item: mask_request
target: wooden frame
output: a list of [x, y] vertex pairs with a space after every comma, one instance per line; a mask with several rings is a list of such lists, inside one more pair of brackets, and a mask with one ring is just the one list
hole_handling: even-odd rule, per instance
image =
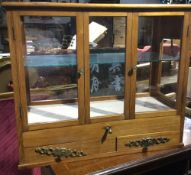
[[[184, 52], [186, 42], [185, 40], [186, 36], [185, 35], [188, 25], [188, 19], [184, 12], [141, 12], [136, 14], [137, 18], [140, 17], [150, 17], [169, 16], [167, 17], [174, 16], [180, 16], [184, 17], [183, 28], [184, 31], [181, 32], [183, 33], [182, 40], [183, 40], [182, 43], [181, 51], [180, 66], [178, 74], [178, 78], [179, 78], [177, 81], [178, 86], [177, 90], [176, 105], [177, 114], [181, 114], [178, 112], [180, 111], [179, 107], [182, 105], [179, 105], [183, 102], [179, 101], [182, 99], [179, 97], [183, 95], [182, 89], [183, 85], [180, 81], [183, 79], [182, 69], [183, 70], [184, 59], [185, 55], [184, 56], [185, 50]], [[158, 65], [154, 63], [154, 65], [157, 65], [152, 69], [151, 70], [152, 72], [150, 73], [151, 77], [150, 76], [151, 85], [149, 86], [157, 86], [157, 85], [160, 81], [162, 64], [158, 64]], [[175, 106], [175, 102], [172, 101], [166, 97], [160, 92], [154, 92], [153, 96], [154, 95], [157, 99], [162, 102], [168, 106], [173, 107]], [[137, 62], [136, 58], [134, 61], [133, 67], [136, 67]], [[134, 53], [134, 57], [137, 58], [137, 52], [138, 51], [134, 50], [135, 54]], [[135, 34], [136, 36], [135, 37], [138, 42], [137, 34], [136, 32]], [[156, 29], [160, 30], [160, 24]], [[150, 112], [154, 115], [156, 115], [156, 112]], [[139, 113], [134, 114], [138, 117], [139, 115], [140, 117]], [[135, 89], [136, 85], [134, 84], [133, 89]], [[157, 113], [160, 112], [164, 113], [161, 111], [157, 111]], [[158, 40], [156, 37], [154, 40]], [[157, 76], [157, 80], [156, 78], [156, 74], [158, 74]], [[150, 92], [152, 97], [152, 94], [153, 92]], [[158, 52], [161, 52], [159, 49]], [[136, 25], [138, 26], [138, 22]], [[159, 32], [158, 30], [157, 34]], [[135, 111], [133, 110], [132, 110], [133, 112]], [[136, 81], [133, 82], [135, 83]], [[133, 102], [133, 97], [132, 100]], [[164, 114], [165, 115], [166, 111]], [[170, 116], [170, 111], [169, 114]], [[152, 76], [153, 74], [153, 78]], [[153, 84], [152, 82], [153, 80]]]
[[15, 36], [13, 30], [14, 32], [14, 25], [12, 21], [14, 21], [13, 18], [14, 13], [12, 12], [7, 12], [8, 31], [9, 39], [10, 39], [9, 44], [10, 48], [12, 48], [10, 51], [11, 56], [12, 68], [12, 74], [14, 89], [15, 108], [16, 116], [16, 122], [18, 135], [19, 149], [19, 159], [22, 160], [24, 155], [23, 139], [22, 134], [22, 133], [24, 130], [23, 122], [21, 116], [20, 103], [21, 105], [20, 98], [20, 92], [18, 84], [18, 70], [16, 58], [17, 56], [16, 52], [17, 52], [15, 40], [16, 40]]
[[[161, 5], [134, 5], [88, 4], [42, 3], [3, 3], [3, 6], [8, 10], [7, 14], [12, 64], [12, 71], [14, 86], [15, 107], [17, 116], [17, 124], [19, 143], [20, 159], [20, 163], [19, 167], [31, 167], [47, 165], [55, 163], [55, 158], [39, 155], [34, 151], [38, 146], [65, 147], [70, 149], [74, 149], [87, 151], [87, 157], [72, 157], [61, 160], [64, 164], [64, 168], [70, 171], [69, 167], [75, 167], [75, 164], [82, 164], [102, 159], [104, 161], [109, 158], [119, 158], [124, 155], [128, 156], [129, 162], [137, 154], [148, 152], [148, 154], [162, 150], [176, 148], [182, 145], [183, 116], [184, 112], [185, 92], [187, 82], [188, 66], [190, 55], [189, 47], [191, 35], [189, 30], [191, 17], [191, 6], [187, 5], [169, 5], [165, 6]], [[27, 116], [28, 107], [27, 98], [27, 84], [25, 80], [26, 75], [23, 57], [26, 53], [25, 40], [25, 36], [23, 36], [23, 24], [21, 20], [23, 16], [76, 16], [78, 46], [77, 44], [78, 70], [84, 69], [84, 74], [78, 79], [78, 86], [79, 120], [71, 121], [65, 121], [50, 123], [28, 125]], [[137, 60], [138, 20], [140, 16], [180, 16], [184, 17], [181, 55], [178, 85], [177, 104], [176, 109], [170, 109], [153, 112], [145, 112], [135, 113], [135, 101], [136, 97], [147, 97], [152, 95], [152, 90], [148, 93], [136, 93], [136, 71]], [[89, 16], [95, 16], [126, 17], [127, 21], [125, 32], [126, 33], [125, 40], [126, 44], [125, 51], [125, 90], [124, 115], [108, 115], [98, 118], [90, 118], [90, 101], [103, 100], [108, 99], [108, 96], [90, 97], [90, 71], [89, 30]], [[143, 139], [150, 136], [155, 137], [165, 137], [169, 138], [168, 144], [161, 145], [147, 148], [134, 148], [126, 147], [128, 139]], [[160, 65], [155, 65], [156, 70], [152, 70], [157, 78], [152, 77], [152, 85], [157, 83], [160, 79]], [[57, 103], [74, 102], [78, 99], [72, 99], [68, 101], [61, 100], [49, 101], [45, 102], [50, 104]], [[158, 98], [166, 103], [168, 102], [163, 95], [158, 93]], [[121, 98], [121, 96], [110, 96], [109, 99], [116, 99]], [[37, 101], [32, 105], [39, 105], [42, 103]], [[92, 165], [90, 165], [89, 172], [91, 171]]]
[[[86, 103], [85, 101], [86, 111], [86, 119], [87, 123], [94, 122], [110, 121], [111, 117], [105, 116], [107, 118], [102, 117], [91, 119], [90, 116], [90, 99], [98, 99], [95, 97], [90, 97], [90, 65], [89, 58], [90, 60], [89, 40], [89, 29], [88, 31], [89, 19], [91, 17], [125, 17], [126, 19], [126, 26], [125, 37], [126, 35], [125, 42], [126, 43], [125, 50], [125, 76], [125, 80], [124, 107], [124, 117], [121, 118], [127, 119], [129, 118], [129, 114], [130, 94], [130, 84], [126, 83], [131, 81], [131, 78], [127, 75], [127, 71], [131, 66], [131, 53], [126, 51], [131, 49], [131, 44], [131, 29], [130, 31], [132, 24], [132, 15], [131, 13], [119, 12], [112, 13], [110, 12], [106, 12], [102, 11], [104, 12], [91, 12], [85, 13], [84, 18], [84, 34], [85, 32], [84, 38], [84, 42], [85, 48], [84, 46], [85, 62], [85, 75], [86, 79], [85, 84], [86, 90], [85, 88]], [[113, 118], [111, 119], [120, 120], [121, 116], [123, 116], [123, 114], [119, 115], [119, 119], [117, 117], [112, 117]], [[109, 96], [105, 97], [101, 97], [101, 99], [105, 98], [106, 99], [111, 99], [112, 97], [113, 96]]]
[[[39, 11], [33, 12], [23, 11], [21, 12], [16, 14], [15, 17], [16, 24], [15, 28], [17, 29], [16, 32], [16, 36], [24, 36], [21, 34], [24, 33], [22, 24], [21, 19], [22, 17], [27, 16], [71, 16], [76, 17], [77, 37], [78, 42], [77, 49], [77, 62], [78, 70], [82, 69], [84, 67], [82, 57], [83, 59], [83, 49], [79, 48], [79, 46], [83, 46], [83, 24], [81, 23], [82, 19], [82, 17], [80, 13], [76, 12], [58, 12], [54, 11], [50, 13], [51, 12], [37, 12]], [[67, 122], [60, 122], [60, 126], [64, 126], [77, 124], [84, 123], [84, 110], [83, 106], [84, 100], [83, 90], [81, 89], [84, 89], [84, 76], [80, 76], [78, 80], [78, 92], [79, 102], [78, 100], [79, 108], [79, 113], [78, 115], [79, 119], [79, 123], [75, 121], [69, 121], [67, 125]], [[27, 91], [26, 87], [27, 87], [26, 81], [20, 81], [19, 84], [22, 90], [21, 95], [21, 104], [23, 111], [22, 113], [24, 121], [24, 127], [27, 131], [30, 128], [40, 128], [40, 126], [36, 126], [39, 124], [32, 125], [29, 127], [27, 123], [27, 115], [28, 111], [27, 98], [26, 93], [27, 95]], [[18, 54], [18, 58], [22, 58], [22, 55], [26, 55], [23, 53], [26, 53], [25, 48], [23, 47], [25, 44], [25, 40], [24, 38], [20, 39], [18, 37], [17, 46], [17, 50], [23, 50], [23, 52], [19, 52]], [[21, 80], [25, 80], [25, 77], [27, 77], [26, 73], [23, 68], [24, 66], [24, 60], [22, 59], [18, 59], [17, 61], [20, 68], [19, 69], [18, 73]], [[50, 101], [45, 103], [49, 103], [48, 104], [61, 102], [62, 101], [60, 100], [54, 100], [52, 102]], [[37, 102], [32, 102], [34, 103], [30, 103], [33, 105], [40, 104]], [[51, 123], [49, 127], [53, 126]], [[48, 124], [44, 126], [48, 126], [50, 124]], [[62, 102], [65, 102], [64, 99]]]
[[[125, 88], [124, 115], [125, 119], [135, 118], [135, 96], [143, 96], [143, 94], [139, 95], [134, 95], [136, 94], [135, 89], [136, 76], [136, 72], [134, 70], [134, 75], [131, 77], [127, 76], [127, 73], [130, 68], [135, 67], [137, 63], [136, 59], [129, 59], [137, 57], [137, 50], [135, 50], [137, 42], [138, 36], [137, 37], [138, 27], [138, 17], [143, 16], [184, 16], [184, 12], [180, 11], [162, 12], [141, 12], [137, 13], [125, 12], [107, 12], [103, 11], [97, 12], [87, 12], [82, 15], [79, 11], [73, 12], [69, 11], [62, 12], [52, 11], [51, 13], [44, 11], [24, 11], [15, 12], [16, 30], [16, 36], [22, 36], [22, 24], [20, 18], [23, 16], [75, 16], [79, 19], [76, 19], [78, 33], [80, 45], [84, 45], [84, 49], [78, 49], [77, 54], [79, 58], [81, 58], [78, 62], [78, 70], [84, 67], [85, 71], [85, 76], [81, 77], [79, 82], [81, 82], [79, 85], [80, 89], [78, 89], [79, 99], [79, 115], [80, 123], [83, 124], [93, 122], [92, 120], [99, 122], [108, 120], [103, 118], [97, 119], [90, 119], [90, 110], [89, 112], [90, 97], [89, 76], [89, 60], [88, 30], [88, 22], [90, 16], [118, 16], [118, 17], [122, 16], [126, 17], [128, 22], [127, 26], [126, 37], [126, 52], [125, 79]], [[22, 81], [20, 83], [22, 91], [21, 93], [21, 101], [23, 120], [24, 124], [24, 128], [28, 129], [27, 120], [27, 105], [26, 87], [26, 83]], [[24, 67], [24, 63], [22, 59], [18, 62], [19, 68], [19, 76], [23, 80], [26, 76], [24, 70], [21, 68]], [[69, 102], [64, 100], [48, 100], [45, 104], [56, 104], [62, 102]], [[174, 105], [170, 101], [166, 100], [162, 94], [158, 94], [158, 99], [161, 100], [167, 104]], [[16, 46], [18, 50], [23, 50], [23, 39], [16, 42], [20, 43]], [[34, 102], [30, 105], [40, 105], [42, 102]], [[67, 122], [60, 122], [61, 126], [67, 126]], [[23, 53], [18, 53], [18, 58], [22, 58], [22, 54], [27, 51], [23, 51]], [[153, 112], [153, 116], [157, 115], [158, 112]], [[133, 31], [137, 31], [131, 34], [131, 28], [133, 28]], [[85, 86], [85, 95], [83, 95], [83, 90]], [[75, 99], [68, 101], [74, 102], [77, 100]], [[181, 82], [178, 89], [181, 89]], [[24, 3], [23, 6], [28, 5], [27, 3]], [[71, 4], [71, 8], [76, 5]], [[84, 104], [87, 108], [83, 109]], [[85, 58], [84, 64], [82, 58]], [[145, 6], [141, 6], [141, 8], [145, 8]], [[128, 50], [132, 50], [132, 52], [128, 52]], [[35, 128], [39, 124], [35, 124]], [[14, 3], [9, 3], [14, 6]], [[79, 8], [86, 8], [82, 5], [83, 6]], [[109, 116], [108, 121], [111, 121]], [[101, 97], [102, 99], [108, 97]], [[98, 98], [91, 98], [93, 100]], [[179, 96], [182, 95], [181, 91]], [[178, 95], [176, 99], [179, 99]], [[54, 126], [51, 123], [50, 126]], [[96, 8], [100, 7], [98, 5]], [[71, 125], [71, 122], [68, 123]], [[92, 7], [91, 5], [88, 7]], [[180, 71], [181, 73], [182, 67]], [[48, 124], [45, 125], [48, 126]]]

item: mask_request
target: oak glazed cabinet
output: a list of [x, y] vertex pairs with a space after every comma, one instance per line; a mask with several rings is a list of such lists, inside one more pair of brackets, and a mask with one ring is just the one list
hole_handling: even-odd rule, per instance
[[100, 4], [36, 3], [17, 3], [11, 2], [2, 4], [7, 10], [9, 38], [12, 62], [12, 71], [14, 86], [20, 157], [20, 167], [31, 167], [45, 165], [49, 165], [54, 162], [63, 162], [69, 167], [78, 162], [106, 159], [122, 155], [128, 155], [130, 160], [133, 155], [146, 153], [175, 148], [183, 145], [182, 140], [184, 117], [183, 118], [189, 59], [189, 43], [190, 31], [189, 26], [191, 5], [124, 5]]

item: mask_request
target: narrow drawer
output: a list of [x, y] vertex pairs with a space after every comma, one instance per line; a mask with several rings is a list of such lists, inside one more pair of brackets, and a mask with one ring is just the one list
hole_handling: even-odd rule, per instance
[[170, 132], [160, 132], [156, 133], [140, 134], [134, 135], [120, 136], [116, 138], [116, 147], [117, 151], [121, 151], [138, 152], [152, 151], [156, 150], [160, 150], [171, 147], [180, 145], [179, 140], [180, 142], [180, 133], [178, 132], [168, 131]]

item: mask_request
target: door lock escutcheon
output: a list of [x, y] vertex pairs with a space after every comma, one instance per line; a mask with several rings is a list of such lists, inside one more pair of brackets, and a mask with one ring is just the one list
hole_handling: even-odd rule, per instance
[[109, 134], [112, 134], [112, 127], [111, 126], [108, 126], [104, 127], [104, 129], [105, 131], [103, 137], [102, 135], [101, 143], [103, 144], [107, 138], [108, 133]]

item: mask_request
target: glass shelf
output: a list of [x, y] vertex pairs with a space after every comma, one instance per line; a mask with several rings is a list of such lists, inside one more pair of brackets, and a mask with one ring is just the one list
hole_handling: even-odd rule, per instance
[[[25, 66], [30, 67], [48, 67], [67, 66], [71, 66], [76, 65], [76, 55], [74, 54], [67, 54], [65, 55], [28, 55], [25, 64]], [[90, 54], [91, 58], [91, 63], [89, 64], [107, 64], [124, 63], [124, 59], [125, 53], [123, 52], [101, 52], [99, 53], [94, 53]], [[158, 55], [159, 54], [150, 52], [143, 55], [143, 54], [138, 56], [138, 63], [152, 62], [171, 61], [178, 61], [180, 60], [180, 56], [174, 57], [168, 55], [164, 55], [162, 59], [154, 59], [158, 57]]]

